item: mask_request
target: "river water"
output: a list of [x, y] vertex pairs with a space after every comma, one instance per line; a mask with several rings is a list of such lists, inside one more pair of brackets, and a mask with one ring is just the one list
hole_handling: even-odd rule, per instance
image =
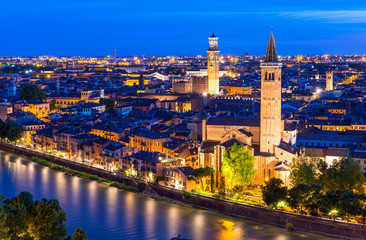
[[54, 198], [58, 199], [63, 210], [67, 213], [67, 220], [66, 225], [70, 235], [79, 225], [88, 235], [88, 239], [104, 239], [108, 240], [119, 239], [127, 240], [132, 239], [156, 239], [167, 240], [180, 233], [185, 237], [197, 240], [230, 239], [273, 239], [277, 240], [304, 239], [314, 240], [319, 239], [332, 239], [322, 236], [298, 232], [290, 233], [283, 229], [242, 219], [193, 208], [186, 207], [160, 200], [156, 200], [137, 193], [128, 192], [91, 181], [72, 176], [68, 176], [15, 155], [0, 151], [0, 193], [8, 198], [15, 197], [20, 191], [28, 191], [33, 195], [35, 200], [43, 198]]

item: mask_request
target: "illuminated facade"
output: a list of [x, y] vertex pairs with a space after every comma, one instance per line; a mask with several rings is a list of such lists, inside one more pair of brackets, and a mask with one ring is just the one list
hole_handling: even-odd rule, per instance
[[209, 39], [209, 48], [207, 52], [208, 56], [207, 63], [208, 86], [208, 92], [213, 95], [219, 93], [219, 58], [218, 41], [218, 37], [216, 37], [213, 33], [212, 35]]
[[260, 124], [260, 152], [274, 154], [274, 147], [279, 145], [281, 140], [281, 134], [283, 130], [281, 119], [281, 70], [282, 64], [278, 61], [276, 49], [273, 34], [271, 33], [265, 60], [261, 65], [261, 101]]
[[327, 71], [326, 74], [326, 89], [324, 90], [328, 91], [332, 91], [334, 89], [333, 86], [333, 72], [331, 71]]

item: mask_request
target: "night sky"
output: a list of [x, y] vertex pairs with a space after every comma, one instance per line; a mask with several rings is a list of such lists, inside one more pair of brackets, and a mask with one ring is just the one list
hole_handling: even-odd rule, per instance
[[42, 55], [65, 56], [102, 56], [113, 55], [113, 49], [116, 44], [117, 56], [164, 55], [183, 56], [206, 55], [208, 43], [207, 37], [214, 31], [219, 38], [219, 47], [222, 54], [231, 54], [240, 55], [244, 52], [255, 55], [264, 55], [271, 28], [273, 26], [277, 48], [279, 55], [316, 54], [366, 54], [366, 0], [339, 1], [335, 0], [280, 0], [276, 1], [270, 0], [252, 1], [242, 0], [209, 1], [195, 0], [166, 1], [142, 0], [51, 0], [2, 0], [0, 11], [0, 56], [35, 56]]

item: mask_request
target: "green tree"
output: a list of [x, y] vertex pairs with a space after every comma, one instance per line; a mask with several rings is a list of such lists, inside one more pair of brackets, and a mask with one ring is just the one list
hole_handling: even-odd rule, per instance
[[99, 102], [100, 104], [104, 104], [106, 107], [106, 111], [112, 110], [115, 109], [115, 101], [114, 101], [110, 99], [105, 98], [101, 98]]
[[58, 107], [57, 108], [57, 103], [56, 99], [52, 99], [50, 103], [50, 110], [52, 111], [57, 109]]
[[2, 139], [6, 139], [9, 141], [15, 141], [19, 140], [22, 136], [22, 132], [23, 132], [21, 128], [16, 122], [7, 120], [9, 121], [3, 122], [0, 118], [0, 138]]
[[208, 186], [205, 186], [203, 183], [203, 179], [209, 177], [210, 177], [211, 185], [210, 183], [211, 189], [212, 192], [212, 188], [213, 184], [212, 185], [213, 179], [213, 174], [214, 170], [212, 168], [208, 167], [206, 167], [202, 168], [194, 169], [190, 176], [189, 175], [189, 180], [193, 180], [198, 181], [201, 183], [202, 191], [207, 191]]
[[24, 85], [20, 90], [19, 94], [22, 99], [24, 100], [31, 101], [38, 100], [42, 101], [45, 100], [46, 96], [45, 92], [37, 85], [33, 84], [27, 84], [29, 85]]
[[340, 196], [342, 193], [341, 191], [337, 190], [330, 190], [329, 192], [328, 190], [322, 199], [320, 210], [321, 211], [327, 214], [331, 213], [332, 212], [336, 213], [340, 210], [339, 207]]
[[16, 239], [27, 239], [31, 240], [46, 239], [65, 239], [67, 233], [64, 223], [66, 220], [66, 213], [61, 208], [57, 200], [51, 200], [43, 199], [40, 201], [33, 201], [33, 196], [27, 192], [21, 192], [14, 198], [1, 201], [0, 210], [0, 235], [1, 239], [11, 240]]
[[79, 227], [77, 228], [76, 228], [73, 234], [73, 236], [72, 240], [87, 240], [87, 236], [86, 232], [85, 232]]
[[355, 216], [358, 214], [361, 207], [361, 202], [360, 202], [362, 198], [361, 195], [360, 195], [348, 190], [343, 190], [345, 191], [340, 191], [341, 193], [339, 196], [339, 205], [338, 203], [340, 213], [341, 215], [345, 215], [347, 219], [348, 222], [350, 217], [351, 216]]
[[309, 210], [311, 215], [318, 216], [318, 212], [320, 207], [322, 206], [323, 196], [321, 193], [322, 189], [323, 189], [321, 185], [316, 184], [312, 184], [310, 187], [310, 189], [309, 198], [305, 200], [304, 205], [307, 210]]
[[284, 201], [286, 201], [287, 193], [287, 187], [282, 187], [283, 181], [280, 179], [275, 178], [271, 178], [266, 185], [262, 187], [262, 191], [263, 201], [269, 206], [275, 208], [277, 208], [279, 202]]
[[245, 187], [249, 186], [256, 174], [256, 169], [254, 169], [254, 164], [255, 160], [254, 156], [252, 156], [250, 152], [246, 147], [242, 145], [237, 145], [236, 143], [231, 146], [230, 151], [226, 151], [224, 155], [224, 159], [221, 170], [224, 177], [230, 179], [234, 186], [237, 185], [242, 185]]
[[62, 239], [66, 237], [67, 233], [64, 221], [66, 221], [66, 214], [61, 208], [58, 201], [54, 199], [51, 200], [43, 199], [40, 201], [35, 201], [30, 215], [28, 218], [28, 231], [30, 235], [36, 239]]
[[17, 122], [12, 121], [8, 121], [5, 123], [6, 133], [6, 137], [7, 137], [9, 141], [13, 142], [19, 140], [22, 136], [22, 132], [23, 132], [21, 128], [18, 124]]
[[225, 199], [226, 195], [226, 193], [225, 178], [223, 177], [221, 177], [218, 188], [218, 194], [221, 199]]
[[242, 185], [238, 185], [234, 186], [232, 190], [233, 190], [233, 194], [234, 193], [236, 198], [238, 198], [242, 195], [244, 190], [244, 186]]
[[318, 184], [321, 178], [320, 176], [322, 173], [321, 169], [323, 169], [323, 164], [320, 159], [316, 158], [308, 157], [300, 157], [298, 158], [293, 160], [292, 166], [290, 172], [290, 177], [289, 175], [291, 185], [294, 187], [298, 186], [300, 184], [304, 184], [310, 186], [312, 185], [310, 184]]
[[288, 199], [289, 206], [293, 209], [300, 209], [300, 211], [302, 211], [305, 205], [305, 203], [310, 196], [310, 187], [307, 185], [303, 184], [299, 184], [299, 185], [289, 190]]
[[364, 191], [362, 185], [364, 184], [365, 180], [362, 170], [358, 161], [354, 161], [351, 157], [344, 157], [338, 161], [334, 161], [332, 165], [325, 171], [324, 177], [323, 186], [325, 190], [330, 190], [334, 189], [343, 190], [349, 190], [360, 193]]

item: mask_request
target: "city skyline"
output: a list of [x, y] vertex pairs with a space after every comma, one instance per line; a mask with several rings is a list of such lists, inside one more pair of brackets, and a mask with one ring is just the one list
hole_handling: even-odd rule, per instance
[[238, 55], [247, 52], [251, 55], [264, 55], [268, 32], [273, 27], [277, 37], [277, 44], [280, 50], [279, 55], [341, 55], [366, 54], [366, 48], [363, 43], [366, 38], [366, 30], [364, 26], [366, 22], [366, 9], [362, 1], [354, 1], [350, 3], [339, 3], [332, 1], [297, 3], [286, 1], [274, 4], [268, 0], [262, 1], [264, 7], [249, 3], [226, 2], [216, 1], [194, 3], [189, 1], [184, 5], [162, 1], [157, 4], [146, 1], [130, 2], [109, 1], [103, 2], [99, 0], [91, 1], [65, 1], [61, 3], [50, 3], [40, 0], [31, 2], [21, 1], [16, 6], [9, 2], [3, 4], [4, 11], [0, 18], [4, 23], [1, 40], [0, 56], [102, 56], [113, 55], [114, 45], [117, 49], [117, 56], [139, 56], [143, 55], [170, 56], [187, 56], [205, 55], [207, 38], [213, 31], [220, 39], [221, 54]]

